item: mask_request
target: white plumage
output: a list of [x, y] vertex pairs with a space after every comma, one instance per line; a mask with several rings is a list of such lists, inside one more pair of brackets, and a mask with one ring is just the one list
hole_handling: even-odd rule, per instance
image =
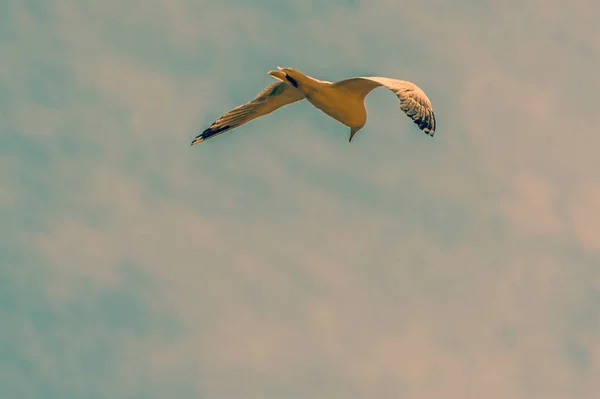
[[364, 103], [365, 96], [380, 85], [394, 92], [400, 101], [400, 107], [427, 135], [434, 136], [436, 125], [435, 115], [430, 101], [422, 89], [412, 82], [382, 77], [356, 77], [334, 82], [322, 81], [303, 74], [293, 68], [284, 68], [278, 67], [279, 71], [271, 71], [267, 73], [279, 81], [269, 85], [252, 100], [231, 110], [220, 117], [192, 141], [192, 145], [201, 142], [244, 124], [254, 119], [268, 114], [283, 106], [305, 99], [323, 112], [350, 128], [349, 143], [354, 136], [366, 123], [366, 110]]

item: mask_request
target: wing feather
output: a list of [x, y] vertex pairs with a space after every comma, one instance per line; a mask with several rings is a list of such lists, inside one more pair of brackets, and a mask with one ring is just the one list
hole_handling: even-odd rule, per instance
[[201, 142], [244, 124], [252, 120], [270, 113], [281, 107], [298, 101], [303, 99], [304, 95], [299, 91], [288, 83], [278, 81], [269, 85], [264, 89], [252, 100], [246, 103], [236, 107], [222, 115], [205, 130], [200, 134], [194, 138], [191, 145]]
[[436, 120], [432, 105], [429, 99], [422, 89], [412, 82], [382, 77], [357, 77], [334, 82], [333, 86], [342, 88], [355, 95], [364, 97], [376, 87], [383, 86], [394, 92], [400, 101], [400, 107], [413, 121], [420, 129], [430, 136], [434, 136], [436, 127]]

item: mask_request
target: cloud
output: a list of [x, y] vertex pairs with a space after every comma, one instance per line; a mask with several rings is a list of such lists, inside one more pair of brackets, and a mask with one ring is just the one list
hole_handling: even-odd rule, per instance
[[[165, 397], [393, 397], [592, 397], [598, 390], [598, 237], [595, 217], [600, 199], [595, 176], [597, 73], [599, 43], [591, 33], [600, 7], [589, 1], [574, 2], [565, 14], [560, 3], [426, 2], [401, 5], [393, 1], [316, 3], [170, 2], [90, 3], [62, 0], [37, 8], [11, 3], [10, 17], [0, 34], [9, 56], [0, 68], [1, 140], [0, 161], [2, 234], [4, 307], [0, 311], [10, 327], [0, 337], [0, 348], [11, 354], [0, 361], [0, 391], [7, 396]], [[277, 65], [294, 66], [313, 77], [334, 80], [356, 75], [393, 76], [418, 82], [433, 101], [440, 128], [434, 140], [420, 134], [400, 110], [394, 94], [378, 89], [366, 99], [370, 122], [349, 146], [347, 129], [304, 102], [296, 104], [190, 149], [190, 138], [223, 112], [251, 98], [272, 80], [265, 72]]]
[[556, 195], [553, 188], [546, 182], [535, 176], [522, 174], [517, 176], [518, 181], [515, 184], [515, 193], [510, 196], [514, 198], [506, 199], [505, 211], [516, 231], [525, 236], [546, 235], [555, 235], [562, 230], [556, 208], [554, 204], [554, 199]]
[[570, 211], [570, 216], [572, 221], [572, 225], [575, 233], [578, 237], [582, 245], [586, 250], [598, 252], [600, 249], [600, 233], [596, 226], [598, 226], [598, 215], [600, 215], [599, 203], [600, 197], [600, 186], [594, 185], [588, 185], [580, 188], [574, 196], [573, 207]]

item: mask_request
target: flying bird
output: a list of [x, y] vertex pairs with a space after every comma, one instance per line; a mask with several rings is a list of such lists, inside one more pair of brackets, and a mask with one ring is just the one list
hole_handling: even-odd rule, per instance
[[267, 73], [277, 80], [262, 91], [252, 100], [229, 111], [220, 117], [192, 141], [191, 146], [235, 128], [261, 116], [269, 114], [283, 106], [305, 99], [324, 113], [350, 128], [349, 142], [351, 142], [355, 134], [365, 126], [367, 114], [363, 99], [374, 89], [382, 86], [394, 92], [400, 101], [400, 107], [422, 131], [433, 138], [435, 132], [436, 122], [431, 102], [422, 89], [412, 82], [382, 77], [356, 77], [333, 82], [324, 81], [306, 75], [293, 68], [277, 67], [278, 71], [271, 70]]

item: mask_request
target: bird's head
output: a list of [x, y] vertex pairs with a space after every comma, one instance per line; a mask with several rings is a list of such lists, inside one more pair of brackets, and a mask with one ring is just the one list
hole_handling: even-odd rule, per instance
[[351, 127], [351, 130], [349, 138], [349, 143], [351, 142], [355, 134], [364, 127], [364, 123], [363, 125], [356, 127]]

